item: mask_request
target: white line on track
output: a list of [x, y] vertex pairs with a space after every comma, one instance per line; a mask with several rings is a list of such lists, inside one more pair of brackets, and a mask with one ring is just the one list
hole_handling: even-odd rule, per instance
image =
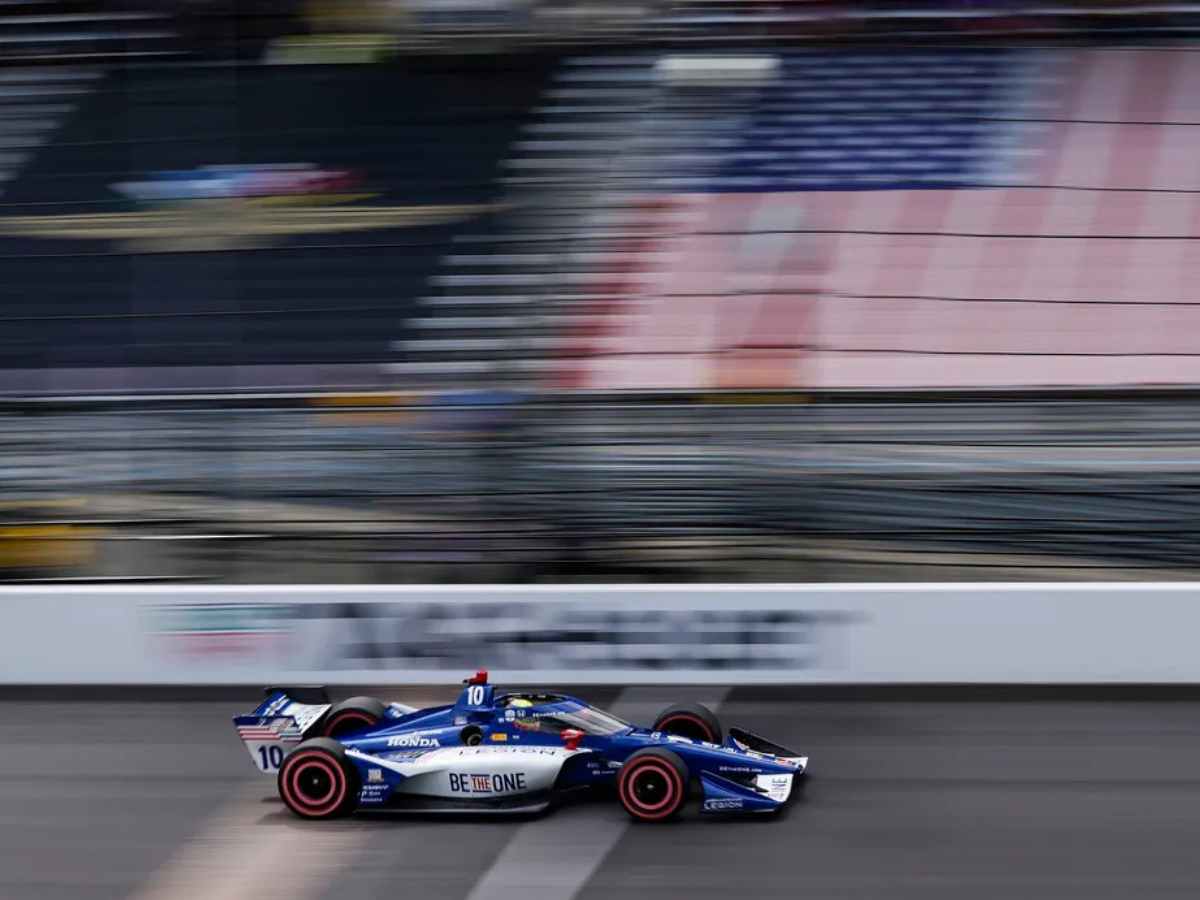
[[302, 900], [320, 895], [341, 868], [353, 859], [355, 848], [365, 840], [360, 828], [337, 827], [329, 830], [286, 818], [284, 808], [264, 803], [264, 783], [248, 788], [211, 818], [202, 832], [175, 854], [133, 897], [137, 900], [272, 900], [279, 898]]
[[[629, 827], [630, 821], [622, 809], [616, 808], [602, 818], [589, 820], [586, 828], [564, 827], [552, 811], [547, 817], [530, 822], [520, 827], [489, 869], [482, 875], [466, 900], [572, 900], [586, 884]], [[626, 688], [609, 708], [614, 714], [638, 723], [650, 722], [661, 709], [673, 702], [693, 701], [703, 703], [716, 711], [729, 690], [720, 687], [667, 689], [659, 688]], [[666, 690], [672, 691], [670, 698], [663, 700]]]
[[[207, 821], [201, 831], [171, 857], [129, 900], [308, 900], [324, 895], [339, 873], [352, 864], [365, 849], [372, 823], [359, 821], [325, 823], [303, 822], [291, 816], [280, 802], [272, 802], [276, 796], [273, 779], [263, 776], [245, 786]], [[418, 706], [436, 705], [445, 699], [404, 697], [403, 701]], [[246, 753], [231, 743], [234, 753]]]

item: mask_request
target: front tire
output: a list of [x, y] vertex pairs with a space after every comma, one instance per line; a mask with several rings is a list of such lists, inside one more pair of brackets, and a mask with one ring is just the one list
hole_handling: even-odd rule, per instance
[[284, 759], [277, 777], [278, 791], [286, 806], [297, 816], [307, 819], [329, 819], [346, 815], [356, 807], [360, 788], [357, 771], [346, 755], [344, 748], [334, 739], [316, 738], [301, 743]]
[[633, 753], [622, 766], [617, 781], [618, 798], [625, 809], [634, 820], [642, 822], [661, 822], [673, 817], [681, 810], [687, 799], [689, 774], [686, 766], [677, 754], [662, 748], [646, 748]]
[[679, 704], [667, 708], [656, 719], [653, 730], [720, 745], [724, 738], [723, 728], [717, 716], [708, 708], [700, 704]]

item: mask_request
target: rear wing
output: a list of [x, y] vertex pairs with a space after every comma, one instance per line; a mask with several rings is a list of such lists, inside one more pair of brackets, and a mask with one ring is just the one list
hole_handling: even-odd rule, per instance
[[279, 693], [283, 693], [292, 700], [303, 704], [312, 705], [328, 704], [332, 702], [326, 687], [317, 685], [294, 685], [292, 686], [269, 686], [263, 689], [264, 700], [262, 705], [268, 705]]
[[272, 773], [277, 771], [287, 752], [296, 744], [303, 740], [330, 708], [329, 696], [323, 687], [269, 687], [264, 691], [266, 698], [250, 713], [233, 717], [233, 723], [254, 764], [261, 772]]

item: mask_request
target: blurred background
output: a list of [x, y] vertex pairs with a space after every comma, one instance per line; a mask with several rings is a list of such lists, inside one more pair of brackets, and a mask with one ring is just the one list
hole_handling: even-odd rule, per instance
[[[0, 899], [5, 900], [307, 900], [405, 896], [497, 900], [747, 896], [759, 898], [1194, 898], [1200, 878], [1194, 585], [1045, 586], [1041, 581], [1200, 581], [1200, 293], [1200, 3], [1096, 0], [0, 0], [0, 582], [6, 582], [0, 649]], [[706, 702], [726, 721], [811, 755], [813, 778], [802, 802], [772, 824], [632, 828], [616, 803], [571, 806], [542, 821], [295, 824], [238, 746], [228, 716], [252, 708], [259, 683], [293, 678], [424, 706], [454, 697], [456, 680], [480, 665], [567, 689], [640, 723], [680, 700]], [[944, 590], [902, 582], [968, 582]]]
[[380, 582], [1114, 580], [1195, 578], [1200, 304], [1189, 277], [1200, 265], [1198, 5], [1100, 2], [747, 0], [446, 0], [306, 2], [3, 0], [0, 18], [0, 578], [7, 581]]

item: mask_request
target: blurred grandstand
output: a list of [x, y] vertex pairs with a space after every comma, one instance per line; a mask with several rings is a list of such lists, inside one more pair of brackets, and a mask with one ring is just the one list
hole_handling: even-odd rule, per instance
[[1193, 155], [1200, 57], [1180, 40], [1200, 27], [1200, 8], [1187, 5], [839, 4], [713, 0], [592, 6], [579, 3], [106, 4], [24, 0], [0, 5], [0, 298], [0, 549], [0, 578], [285, 581], [777, 580], [1194, 577], [1200, 558], [1192, 535], [1200, 308], [1188, 275], [1197, 268], [1200, 174]]

